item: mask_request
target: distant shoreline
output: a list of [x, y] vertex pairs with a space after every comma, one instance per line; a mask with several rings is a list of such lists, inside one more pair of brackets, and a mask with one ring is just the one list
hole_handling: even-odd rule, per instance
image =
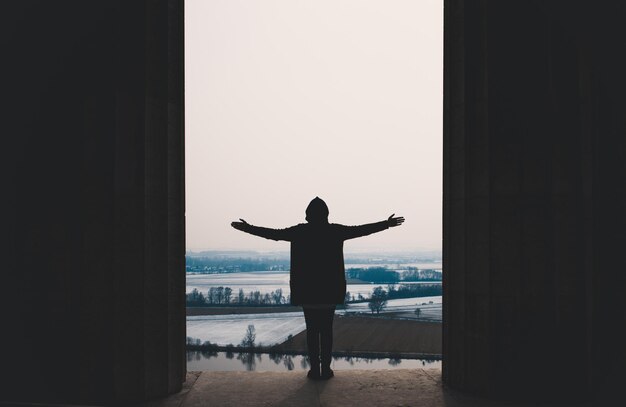
[[216, 306], [194, 307], [186, 307], [186, 315], [189, 316], [214, 315], [222, 315], [235, 314], [239, 315], [244, 314], [253, 314], [276, 313], [295, 312], [302, 311], [302, 306], [283, 305], [279, 306]]
[[[240, 353], [267, 354], [294, 355], [308, 356], [306, 350], [296, 350], [280, 349], [273, 347], [264, 347], [246, 348], [238, 346], [231, 347], [221, 346], [187, 345], [185, 350], [192, 351], [227, 352]], [[371, 351], [367, 352], [353, 351], [339, 351], [333, 350], [332, 357], [351, 357], [358, 358], [381, 359], [385, 358], [392, 359], [407, 359], [430, 360], [437, 361], [442, 360], [442, 354], [407, 353], [387, 352], [377, 352]]]

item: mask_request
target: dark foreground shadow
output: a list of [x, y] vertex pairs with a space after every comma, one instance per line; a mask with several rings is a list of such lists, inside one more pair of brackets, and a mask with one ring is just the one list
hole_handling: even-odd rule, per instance
[[303, 377], [304, 382], [303, 385], [283, 400], [279, 401], [276, 405], [282, 407], [292, 407], [290, 406], [299, 407], [318, 407], [321, 405], [320, 400], [318, 386], [316, 382], [307, 379]]

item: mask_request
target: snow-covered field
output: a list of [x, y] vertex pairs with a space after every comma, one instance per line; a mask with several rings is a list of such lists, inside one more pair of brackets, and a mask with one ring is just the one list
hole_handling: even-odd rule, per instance
[[[289, 285], [289, 272], [241, 272], [239, 273], [205, 274], [196, 274], [188, 273], [186, 276], [186, 290], [189, 294], [194, 288], [206, 294], [210, 288], [220, 286], [229, 287], [233, 290], [232, 296], [236, 296], [241, 288], [246, 295], [251, 291], [259, 291], [263, 294], [268, 293], [277, 289], [281, 288], [285, 297], [289, 294], [290, 290]], [[347, 291], [356, 297], [360, 294], [366, 297], [369, 296], [373, 289], [378, 286], [382, 286], [386, 288], [387, 284], [347, 284]], [[411, 282], [410, 284], [433, 284], [433, 282]]]
[[194, 288], [206, 294], [210, 287], [216, 287], [221, 286], [233, 288], [233, 295], [236, 296], [240, 288], [247, 294], [251, 291], [259, 290], [262, 294], [274, 291], [278, 288], [282, 288], [285, 296], [289, 291], [289, 272], [240, 272], [236, 273], [208, 274], [186, 274], [186, 291], [191, 292]]
[[[295, 335], [305, 329], [304, 317], [302, 312], [288, 312], [280, 313], [228, 315], [187, 316], [187, 336], [224, 346], [229, 344], [238, 345], [244, 337], [248, 325], [254, 325], [256, 332], [256, 344], [269, 346], [285, 341], [290, 334]], [[392, 300], [388, 301], [388, 305], [381, 314], [392, 312], [396, 313], [403, 312], [411, 316], [417, 307], [421, 308], [420, 320], [441, 321], [442, 305], [442, 296], [435, 296]], [[367, 303], [351, 304], [344, 310], [337, 310], [337, 314], [364, 312], [370, 313]]]
[[229, 344], [238, 345], [245, 335], [248, 325], [254, 325], [256, 332], [255, 344], [268, 346], [285, 341], [290, 334], [295, 335], [305, 329], [305, 320], [302, 312], [290, 312], [284, 313], [231, 315], [187, 316], [187, 336], [224, 346]]
[[[381, 315], [387, 313], [397, 313], [402, 312], [414, 315], [415, 309], [419, 307], [421, 311], [419, 318], [421, 320], [437, 321], [441, 323], [442, 317], [442, 296], [433, 296], [429, 297], [421, 297], [401, 299], [389, 300]], [[365, 312], [369, 312], [368, 303], [359, 303], [355, 304], [351, 304], [344, 310], [338, 310], [337, 313]]]

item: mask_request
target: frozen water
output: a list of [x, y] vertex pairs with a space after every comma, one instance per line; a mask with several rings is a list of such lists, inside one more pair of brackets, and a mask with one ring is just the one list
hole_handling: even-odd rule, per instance
[[[205, 353], [197, 351], [187, 351], [187, 370], [192, 371], [282, 371], [299, 370], [306, 371], [309, 367], [308, 360], [302, 355], [278, 355], [239, 353], [228, 354], [225, 352]], [[402, 368], [441, 369], [441, 360], [370, 358], [344, 357], [334, 357], [331, 366], [333, 370], [358, 369], [381, 369]]]

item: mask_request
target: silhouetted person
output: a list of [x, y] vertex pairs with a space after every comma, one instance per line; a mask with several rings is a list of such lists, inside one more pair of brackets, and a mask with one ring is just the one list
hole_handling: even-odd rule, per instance
[[291, 263], [290, 274], [291, 304], [303, 307], [307, 330], [307, 344], [311, 369], [308, 373], [308, 377], [314, 379], [320, 378], [327, 379], [334, 375], [330, 367], [332, 348], [332, 327], [336, 305], [345, 303], [346, 285], [343, 252], [343, 241], [382, 231], [390, 227], [399, 226], [404, 222], [404, 218], [391, 216], [385, 221], [357, 226], [349, 226], [328, 223], [329, 210], [325, 202], [318, 197], [311, 201], [306, 210], [306, 223], [282, 229], [274, 229], [250, 225], [243, 219], [239, 222], [232, 222], [233, 228], [258, 236], [274, 240], [283, 240], [291, 242]]

